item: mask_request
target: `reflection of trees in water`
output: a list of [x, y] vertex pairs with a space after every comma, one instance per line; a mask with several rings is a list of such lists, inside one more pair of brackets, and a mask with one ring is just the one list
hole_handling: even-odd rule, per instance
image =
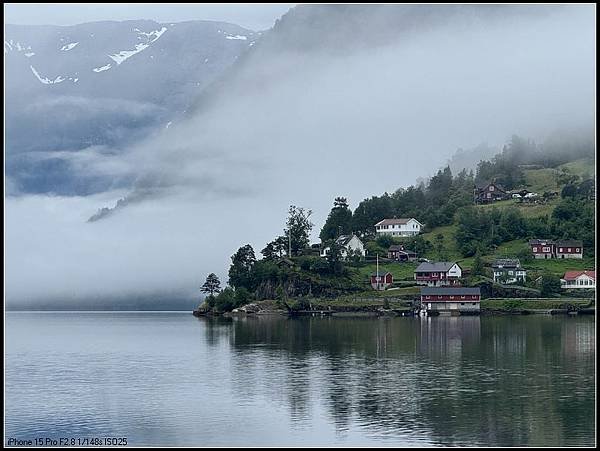
[[288, 407], [293, 422], [310, 422], [316, 404], [324, 404], [338, 435], [361, 425], [368, 434], [421, 437], [433, 443], [447, 444], [520, 445], [573, 445], [587, 443], [594, 430], [593, 382], [594, 378], [594, 319], [544, 318], [537, 317], [448, 317], [426, 318], [246, 318], [228, 323], [207, 323], [207, 328], [217, 327], [214, 337], [223, 337], [223, 327], [235, 356], [231, 367], [238, 375], [234, 379], [253, 381], [240, 388], [240, 397], [252, 393], [267, 397], [277, 404]]
[[210, 346], [217, 346], [222, 340], [230, 335], [231, 329], [232, 319], [224, 317], [201, 317], [197, 320], [204, 325], [205, 341]]

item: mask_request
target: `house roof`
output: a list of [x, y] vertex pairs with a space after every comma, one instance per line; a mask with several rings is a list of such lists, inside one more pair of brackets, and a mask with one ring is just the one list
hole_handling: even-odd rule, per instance
[[[379, 276], [386, 276], [391, 273], [388, 271], [389, 272], [381, 273], [380, 272]], [[373, 272], [372, 274], [371, 272], [371, 277], [376, 276], [377, 276], [377, 273]]]
[[392, 219], [387, 218], [375, 224], [376, 226], [379, 225], [403, 225], [407, 223], [411, 220], [413, 220], [422, 225], [421, 223], [414, 218], [390, 218]]
[[409, 250], [405, 250], [403, 245], [392, 245], [388, 248], [388, 252], [396, 252], [407, 255], [415, 255], [417, 254], [413, 251]]
[[349, 234], [351, 235], [341, 235], [336, 239], [336, 243], [342, 246], [344, 246], [348, 244], [352, 239], [355, 235], [353, 234]]
[[480, 288], [464, 287], [422, 287], [421, 290], [421, 295], [481, 295]]
[[498, 190], [506, 193], [506, 191], [504, 187], [500, 184], [496, 182], [492, 181], [493, 182], [486, 183], [482, 183], [476, 184], [476, 188], [480, 191], [482, 191], [492, 185]]
[[556, 241], [556, 246], [567, 247], [580, 247], [580, 249], [583, 245], [582, 241], [574, 240], [560, 240]]
[[595, 274], [595, 269], [594, 271], [590, 271], [584, 270], [586, 271], [567, 271], [562, 279], [567, 280], [574, 280], [578, 278], [582, 275], [586, 275], [594, 280], [596, 279]]
[[539, 245], [554, 244], [554, 242], [553, 240], [545, 239], [530, 239], [529, 242], [530, 245]]
[[422, 262], [415, 270], [415, 272], [443, 272], [448, 271], [451, 267], [458, 263], [452, 262], [433, 262], [435, 263]]
[[495, 268], [520, 268], [520, 260], [518, 259], [511, 259], [505, 258], [507, 259], [497, 259], [493, 262], [492, 267]]

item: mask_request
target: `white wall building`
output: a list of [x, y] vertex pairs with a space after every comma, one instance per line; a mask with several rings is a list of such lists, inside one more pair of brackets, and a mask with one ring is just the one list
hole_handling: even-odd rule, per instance
[[567, 271], [561, 280], [561, 287], [564, 289], [595, 289], [595, 271]]
[[385, 219], [375, 224], [375, 227], [377, 235], [387, 235], [403, 237], [404, 236], [414, 236], [419, 234], [423, 225], [414, 218], [395, 218], [391, 219]]
[[526, 280], [526, 271], [521, 266], [519, 259], [497, 259], [492, 263], [493, 275], [493, 279], [495, 283], [509, 284], [518, 282], [523, 284]]
[[[356, 235], [352, 234], [353, 235], [342, 235], [337, 238], [336, 243], [341, 247], [340, 252], [342, 259], [346, 259], [349, 253], [360, 254], [363, 258], [366, 252], [364, 246], [362, 242]], [[320, 257], [326, 257], [329, 253], [331, 249], [329, 245], [321, 250]]]

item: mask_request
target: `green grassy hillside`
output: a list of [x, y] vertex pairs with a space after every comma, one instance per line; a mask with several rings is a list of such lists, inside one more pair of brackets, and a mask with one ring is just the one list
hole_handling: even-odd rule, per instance
[[[582, 159], [561, 165], [557, 168], [532, 169], [524, 170], [525, 178], [525, 184], [521, 187], [540, 194], [547, 191], [560, 193], [565, 184], [560, 182], [559, 174], [564, 173], [563, 169], [571, 174], [586, 177], [593, 173], [594, 161], [589, 159]], [[581, 260], [570, 259], [566, 260], [534, 260], [521, 263], [525, 268], [532, 271], [531, 275], [534, 277], [546, 270], [558, 276], [562, 276], [568, 270], [594, 269], [595, 262], [593, 257], [586, 257]], [[463, 258], [458, 250], [454, 234], [457, 229], [457, 224], [445, 226], [433, 228], [420, 236], [432, 243], [436, 243], [436, 237], [442, 234], [444, 250], [442, 257], [446, 260], [459, 262], [464, 269], [471, 269], [474, 257]], [[555, 207], [561, 201], [559, 196], [544, 204], [536, 204], [522, 203], [512, 199], [485, 205], [479, 205], [475, 208], [484, 209], [515, 207], [527, 218], [550, 216]], [[482, 256], [486, 266], [490, 265], [495, 258], [504, 257], [514, 257], [524, 250], [528, 250], [529, 246], [525, 240], [516, 240], [503, 243], [486, 255]], [[397, 263], [385, 266], [394, 276], [394, 280], [402, 280], [406, 278], [409, 267], [405, 264]], [[423, 257], [433, 260], [440, 260], [440, 256], [436, 250], [430, 250]]]

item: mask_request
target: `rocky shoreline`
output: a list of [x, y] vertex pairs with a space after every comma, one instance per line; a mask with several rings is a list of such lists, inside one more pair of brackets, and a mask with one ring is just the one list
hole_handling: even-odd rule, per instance
[[[234, 317], [239, 316], [265, 316], [269, 315], [282, 316], [305, 316], [309, 315], [316, 316], [355, 317], [402, 316], [414, 316], [419, 314], [417, 307], [407, 306], [397, 308], [385, 308], [379, 304], [357, 305], [327, 305], [323, 303], [313, 305], [303, 309], [292, 309], [284, 303], [273, 300], [267, 300], [250, 303], [229, 312], [221, 313], [199, 309], [193, 311], [193, 315], [197, 317], [214, 316]], [[558, 314], [595, 314], [595, 306], [577, 307], [569, 306], [568, 308], [518, 308], [509, 310], [503, 309], [482, 307], [479, 312], [468, 313], [470, 315], [493, 316], [501, 315]], [[460, 316], [467, 316], [464, 312]]]

